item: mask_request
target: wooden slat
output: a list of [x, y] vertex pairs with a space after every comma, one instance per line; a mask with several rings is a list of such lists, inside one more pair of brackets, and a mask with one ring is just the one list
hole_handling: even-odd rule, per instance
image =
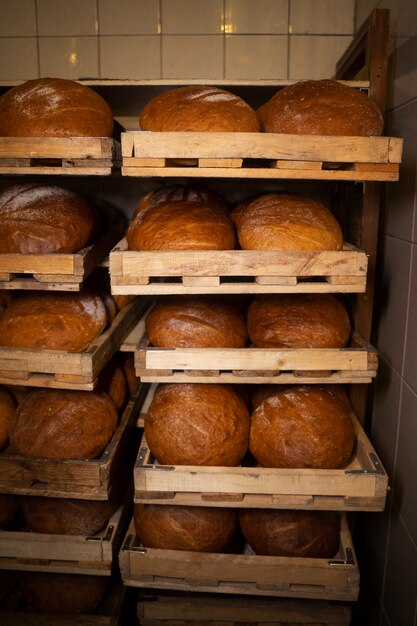
[[43, 158], [94, 159], [111, 158], [113, 154], [115, 142], [110, 138], [88, 137], [0, 137], [0, 158], [35, 158], [39, 159]]

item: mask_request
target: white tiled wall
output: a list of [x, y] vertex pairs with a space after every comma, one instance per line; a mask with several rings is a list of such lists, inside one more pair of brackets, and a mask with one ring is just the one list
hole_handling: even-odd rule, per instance
[[335, 62], [351, 40], [354, 23], [354, 0], [0, 0], [0, 80], [19, 80], [45, 76], [58, 76], [66, 78], [108, 78], [155, 79], [219, 78], [254, 79], [329, 77], [333, 75]]

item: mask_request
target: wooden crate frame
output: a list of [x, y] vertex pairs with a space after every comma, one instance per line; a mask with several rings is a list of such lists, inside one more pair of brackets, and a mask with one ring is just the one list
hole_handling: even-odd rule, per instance
[[284, 624], [302, 626], [350, 626], [351, 609], [348, 604], [317, 600], [297, 600], [289, 598], [241, 597], [223, 597], [213, 594], [201, 594], [194, 592], [192, 596], [179, 592], [173, 592], [150, 591], [141, 593], [137, 606], [137, 613], [141, 626], [220, 626], [239, 626], [253, 624], [257, 626], [284, 626]]
[[117, 497], [117, 492], [120, 487], [119, 483], [128, 484], [130, 477], [125, 475], [131, 470], [137, 450], [137, 446], [131, 450], [132, 440], [136, 426], [138, 413], [147, 389], [142, 385], [135, 395], [131, 397], [124, 411], [117, 429], [100, 458], [88, 460], [30, 457], [14, 453], [9, 447], [0, 454], [0, 493], [10, 493], [22, 495], [75, 498], [97, 500], [106, 500], [113, 496]]
[[0, 347], [0, 384], [83, 390], [93, 390], [97, 383], [97, 376], [109, 360], [117, 351], [125, 338], [136, 324], [143, 312], [148, 306], [146, 299], [137, 298], [118, 312], [110, 327], [92, 341], [89, 346], [82, 352], [69, 352], [58, 350], [39, 350], [27, 348], [18, 348]]
[[[399, 177], [399, 166], [402, 154], [402, 139], [389, 137], [354, 137], [241, 132], [172, 132], [131, 131], [122, 133], [122, 176], [149, 177], [153, 176], [174, 177], [222, 178], [226, 177], [260, 179], [304, 179], [362, 181], [396, 181]], [[197, 166], [178, 165], [174, 159], [196, 159]]]
[[91, 273], [97, 267], [102, 263], [112, 248], [120, 239], [124, 232], [125, 228], [123, 223], [116, 223], [95, 242], [76, 253], [36, 254], [0, 254], [0, 289], [76, 291], [80, 291], [83, 282]]
[[203, 251], [190, 250], [178, 251], [129, 251], [125, 238], [111, 251], [109, 259], [112, 293], [119, 294], [154, 295], [187, 294], [214, 294], [306, 293], [361, 293], [366, 289], [367, 255], [347, 242], [341, 251], [291, 251], [257, 250]]
[[120, 143], [111, 138], [96, 137], [0, 137], [0, 174], [69, 175], [94, 175], [103, 176], [110, 175], [115, 167], [120, 167]]
[[[145, 434], [142, 438], [134, 470], [135, 502], [176, 505], [254, 508], [268, 508], [375, 511], [384, 510], [388, 484], [388, 477], [372, 445], [359, 421], [352, 415], [356, 436], [356, 445], [353, 459], [346, 468], [333, 470], [248, 467], [242, 466], [230, 467], [163, 465], [155, 461], [148, 447]], [[152, 387], [144, 401], [137, 424], [143, 428], [151, 399]]]
[[285, 557], [271, 557], [255, 555], [248, 546], [245, 554], [221, 554], [155, 549], [141, 547], [135, 534], [134, 526], [132, 521], [127, 533], [125, 541], [119, 555], [119, 564], [123, 583], [127, 586], [188, 591], [201, 591], [232, 594], [243, 594], [330, 600], [356, 601], [359, 590], [359, 570], [346, 517], [341, 515], [340, 549], [333, 559], [324, 559]]
[[131, 507], [126, 503], [120, 506], [110, 519], [104, 529], [92, 536], [70, 535], [38, 533], [27, 531], [0, 530], [0, 570], [36, 571], [50, 573], [66, 573], [111, 576], [112, 568], [122, 542], [131, 513]]

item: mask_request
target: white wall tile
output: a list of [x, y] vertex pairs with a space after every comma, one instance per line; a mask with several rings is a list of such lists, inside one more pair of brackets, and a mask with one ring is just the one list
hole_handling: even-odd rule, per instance
[[36, 25], [35, 0], [0, 0], [0, 36], [7, 36], [11, 37], [18, 36], [27, 36], [36, 35]]
[[301, 36], [295, 35], [290, 37], [290, 51], [289, 74], [289, 79], [317, 79], [330, 78], [334, 76], [336, 63], [351, 42], [352, 37], [348, 36]]
[[290, 33], [301, 34], [352, 34], [354, 31], [354, 0], [291, 0], [290, 7]]
[[288, 10], [289, 0], [255, 0], [225, 0], [225, 34], [288, 34]]
[[96, 0], [37, 0], [38, 28], [40, 36], [61, 36], [92, 35], [97, 34], [98, 28], [96, 6]]
[[176, 36], [166, 35], [162, 37], [162, 77], [170, 79], [213, 78], [223, 78], [224, 70], [223, 36], [209, 35], [192, 35]]
[[36, 38], [0, 38], [0, 80], [25, 80], [39, 77], [37, 49], [37, 42]]
[[287, 76], [287, 48], [288, 36], [250, 35], [232, 35], [226, 37], [226, 78], [241, 79], [285, 79]]
[[158, 34], [160, 29], [159, 0], [116, 0], [99, 0], [99, 30], [101, 35], [132, 35], [147, 34], [151, 35]]
[[100, 37], [101, 69], [101, 77], [106, 78], [135, 79], [148, 79], [161, 77], [160, 66], [160, 37], [156, 35], [152, 36]]
[[93, 78], [98, 77], [99, 73], [98, 66], [98, 37], [51, 37], [43, 38], [39, 38], [40, 54], [40, 73], [41, 77], [51, 76], [70, 79], [87, 78]]
[[220, 34], [224, 27], [223, 0], [161, 0], [162, 13], [161, 18], [163, 34]]

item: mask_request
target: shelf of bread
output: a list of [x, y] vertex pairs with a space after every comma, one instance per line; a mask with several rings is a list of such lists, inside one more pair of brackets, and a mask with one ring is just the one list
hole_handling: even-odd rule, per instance
[[340, 349], [310, 348], [288, 348], [284, 349], [264, 348], [156, 348], [151, 346], [142, 320], [139, 327], [143, 330], [135, 351], [135, 373], [144, 382], [175, 383], [182, 382], [186, 383], [283, 384], [366, 383], [370, 383], [376, 375], [378, 362], [377, 351], [354, 332], [349, 346]]
[[[147, 177], [155, 176], [170, 177], [182, 176], [204, 178], [303, 179], [360, 181], [398, 181], [403, 139], [391, 137], [354, 137], [244, 132], [163, 132], [138, 131], [122, 133], [122, 174], [126, 176]], [[176, 162], [184, 158], [194, 164], [183, 165]]]
[[115, 169], [120, 167], [120, 144], [114, 139], [107, 137], [20, 137], [0, 137], [0, 174], [63, 175], [95, 175], [99, 176], [110, 175]]
[[133, 435], [137, 423], [139, 409], [143, 402], [146, 390], [142, 385], [128, 402], [115, 432], [100, 457], [95, 459], [71, 459], [36, 457], [16, 453], [10, 446], [0, 453], [0, 493], [9, 493], [13, 494], [98, 500], [106, 500], [113, 496], [117, 496], [121, 481], [127, 480], [126, 473], [132, 471], [132, 467], [137, 451], [137, 442]]
[[288, 557], [276, 557], [256, 555], [249, 546], [245, 546], [243, 554], [223, 554], [149, 548], [142, 547], [136, 537], [133, 522], [129, 528], [122, 549], [119, 554], [119, 562], [122, 579], [126, 586], [233, 594], [353, 601], [357, 599], [359, 590], [359, 570], [346, 517], [342, 515], [339, 550], [333, 559]]
[[33, 532], [22, 530], [0, 530], [0, 570], [37, 571], [74, 574], [85, 574], [105, 576], [111, 575], [114, 560], [119, 550], [127, 525], [128, 517], [132, 511], [127, 502], [118, 508], [101, 531], [91, 536], [52, 534]]
[[116, 353], [126, 337], [137, 323], [147, 306], [146, 299], [137, 298], [120, 310], [107, 330], [91, 341], [90, 345], [82, 352], [69, 352], [58, 350], [0, 347], [0, 384], [80, 390], [93, 390], [97, 383], [97, 376], [112, 356]]
[[95, 269], [105, 262], [107, 255], [123, 234], [124, 230], [124, 224], [120, 222], [112, 225], [98, 240], [75, 253], [35, 254], [0, 254], [0, 289], [21, 290], [38, 290], [79, 291], [84, 281], [91, 273]]
[[349, 605], [338, 602], [301, 600], [280, 598], [244, 597], [223, 597], [218, 595], [193, 593], [192, 597], [187, 593], [155, 590], [141, 593], [137, 606], [137, 616], [142, 626], [219, 626], [219, 622], [224, 626], [237, 626], [253, 624], [257, 626], [295, 626], [311, 626], [315, 624], [322, 626], [349, 626], [351, 618], [351, 609]]
[[364, 292], [366, 288], [367, 256], [364, 252], [347, 243], [342, 250], [323, 251], [235, 250], [217, 251], [213, 250], [141, 251], [128, 250], [127, 243], [124, 238], [110, 253], [109, 260], [112, 294], [158, 295], [185, 294], [249, 294], [272, 293], [351, 293]]
[[[352, 415], [356, 437], [356, 443], [352, 459], [347, 466], [340, 469], [313, 469], [271, 468], [254, 465], [231, 467], [173, 465], [161, 465], [153, 457], [143, 434], [134, 470], [135, 503], [252, 508], [273, 508], [335, 510], [380, 511], [384, 509], [388, 485], [388, 477], [372, 445], [359, 421]], [[145, 401], [139, 416], [138, 425], [143, 427], [149, 402], [149, 396]]]

